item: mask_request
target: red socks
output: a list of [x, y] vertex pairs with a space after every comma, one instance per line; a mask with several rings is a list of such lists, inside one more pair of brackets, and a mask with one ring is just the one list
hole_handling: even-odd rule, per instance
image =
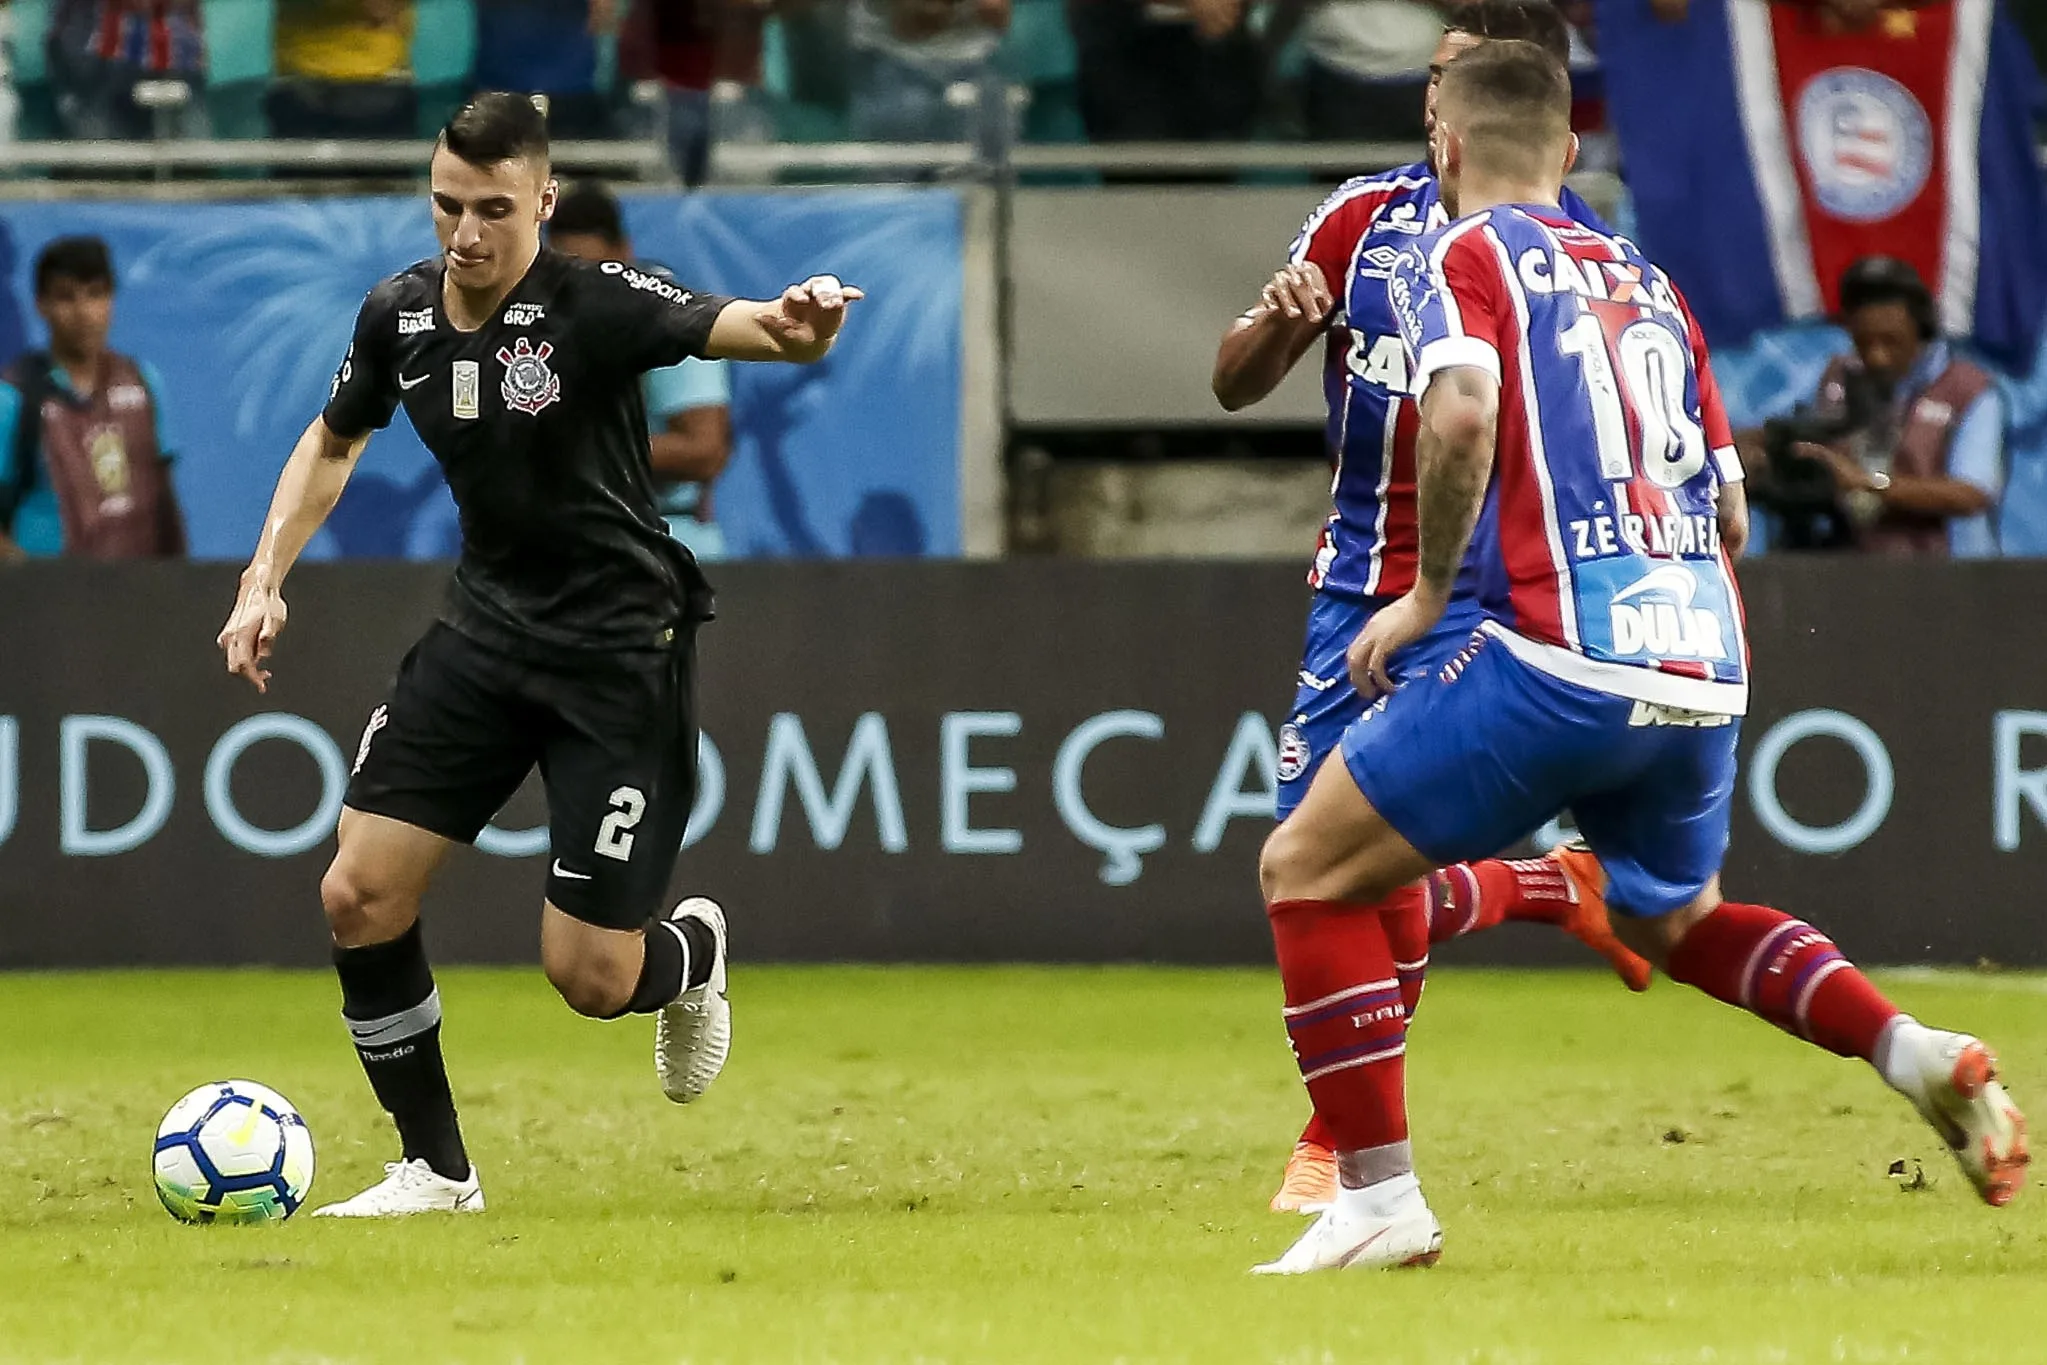
[[[1411, 1024], [1421, 996], [1429, 957], [1429, 912], [1425, 899], [1404, 891], [1384, 904], [1379, 914], [1393, 959], [1396, 979], [1405, 1011]], [[1298, 1141], [1334, 1151], [1338, 1146], [1334, 1135], [1319, 1114], [1312, 1114]]]
[[1840, 1055], [1872, 1060], [1884, 1026], [1900, 1012], [1839, 951], [1833, 942], [1811, 926], [1769, 907], [1725, 902], [1696, 925], [1670, 954], [1669, 975], [1722, 1001], [1743, 1008], [1801, 1038]]
[[1574, 892], [1560, 865], [1551, 859], [1493, 860], [1447, 867], [1426, 877], [1429, 942], [1439, 943], [1507, 921], [1529, 921], [1561, 925], [1575, 904]]
[[1317, 1116], [1304, 1139], [1321, 1130], [1322, 1144], [1339, 1151], [1370, 1149], [1405, 1140], [1407, 1133], [1404, 1093], [1405, 1008], [1386, 929], [1388, 917], [1417, 912], [1422, 891], [1412, 886], [1373, 906], [1314, 901], [1281, 901], [1268, 906], [1285, 995], [1287, 1029]]
[[1415, 895], [1411, 889], [1397, 894], [1383, 905], [1381, 916], [1404, 1006], [1411, 1022], [1421, 997], [1429, 956], [1431, 918], [1424, 895]]
[[[1279, 902], [1269, 906], [1286, 998], [1288, 1031], [1316, 1110], [1300, 1139], [1339, 1152], [1375, 1147], [1405, 1139], [1404, 1044], [1407, 1019], [1419, 998], [1428, 942], [1438, 942], [1510, 919], [1542, 919], [1554, 904], [1568, 905], [1570, 892], [1553, 862], [1493, 862], [1454, 866], [1371, 907], [1311, 901]], [[1772, 908], [1728, 902], [1697, 923], [1670, 955], [1669, 976], [1840, 1055], [1874, 1061], [1878, 1040], [1899, 1010], [1814, 927]]]

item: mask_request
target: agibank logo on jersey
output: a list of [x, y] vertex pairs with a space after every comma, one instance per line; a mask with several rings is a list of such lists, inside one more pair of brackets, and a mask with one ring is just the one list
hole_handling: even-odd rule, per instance
[[1624, 662], [1691, 661], [1713, 664], [1735, 662], [1739, 655], [1732, 605], [1716, 563], [1692, 564], [1633, 556], [1578, 565], [1580, 635], [1593, 654]]
[[531, 340], [524, 336], [517, 338], [513, 346], [500, 348], [496, 356], [506, 368], [501, 391], [503, 400], [508, 409], [529, 414], [537, 414], [560, 398], [560, 380], [546, 364], [553, 351], [551, 343], [542, 341], [536, 349]]

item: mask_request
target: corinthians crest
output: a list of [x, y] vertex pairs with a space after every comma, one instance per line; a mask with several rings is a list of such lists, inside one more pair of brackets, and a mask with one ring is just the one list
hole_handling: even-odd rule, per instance
[[553, 351], [552, 344], [544, 341], [536, 348], [528, 337], [518, 337], [513, 346], [500, 348], [496, 356], [506, 368], [501, 389], [503, 400], [509, 409], [530, 414], [537, 414], [558, 400], [560, 395], [560, 379], [546, 364]]

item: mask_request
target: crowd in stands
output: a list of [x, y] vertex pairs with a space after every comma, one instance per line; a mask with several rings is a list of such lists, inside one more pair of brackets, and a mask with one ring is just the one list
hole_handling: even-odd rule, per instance
[[[992, 85], [1015, 90], [1024, 136], [1037, 140], [1232, 140], [1263, 137], [1395, 141], [1420, 138], [1420, 91], [1443, 17], [1440, 0], [0, 0], [10, 23], [21, 138], [162, 136], [408, 138], [432, 130], [469, 89], [510, 88], [545, 94], [560, 135], [599, 138], [664, 132], [686, 180], [699, 181], [712, 140], [967, 140], [991, 104], [978, 93]], [[1598, 126], [1597, 38], [1592, 0], [1556, 0], [1575, 30], [1585, 127]], [[1884, 0], [1783, 0], [1863, 23]], [[1671, 21], [1683, 19], [1691, 0], [1635, 0]], [[2038, 38], [2047, 42], [2047, 6], [2020, 6]]]

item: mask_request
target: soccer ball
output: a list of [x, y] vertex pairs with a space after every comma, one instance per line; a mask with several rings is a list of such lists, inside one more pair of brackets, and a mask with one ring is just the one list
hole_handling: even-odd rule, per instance
[[158, 1128], [153, 1155], [155, 1188], [170, 1215], [184, 1222], [258, 1223], [286, 1219], [299, 1208], [314, 1181], [314, 1148], [308, 1128], [294, 1107], [275, 1090], [247, 1080], [232, 1080], [202, 1085], [175, 1102]]

